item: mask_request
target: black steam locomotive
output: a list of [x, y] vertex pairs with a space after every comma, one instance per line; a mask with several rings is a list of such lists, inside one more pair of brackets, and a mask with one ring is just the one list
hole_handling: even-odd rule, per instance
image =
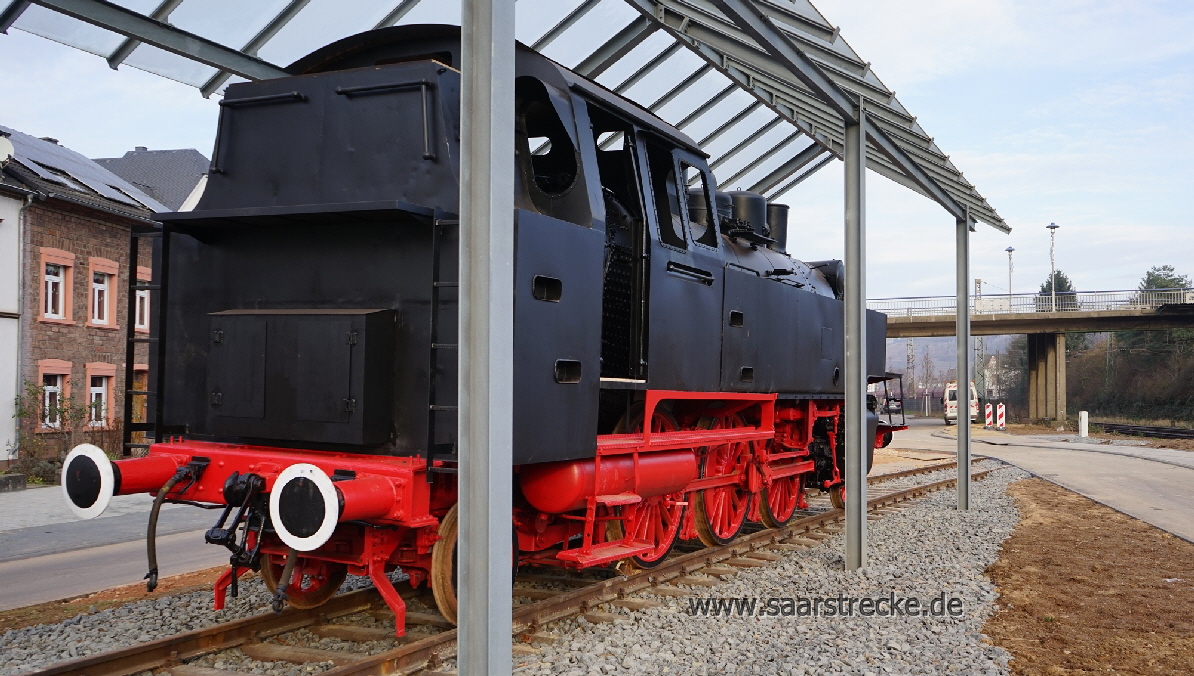
[[[161, 214], [153, 268], [157, 287], [154, 430], [160, 434], [145, 456], [110, 463], [94, 446], [75, 449], [64, 468], [64, 487], [79, 514], [96, 515], [116, 493], [154, 492], [159, 498], [226, 506], [206, 540], [232, 550], [232, 567], [216, 586], [216, 604], [246, 570], [258, 570], [279, 601], [310, 608], [330, 599], [347, 573], [371, 576], [404, 627], [404, 605], [385, 574], [400, 566], [414, 586], [429, 584], [445, 617], [456, 617], [452, 562], [456, 536], [457, 466], [456, 384], [458, 222], [460, 37], [456, 27], [405, 26], [362, 33], [320, 49], [290, 66], [293, 77], [231, 85], [224, 97], [207, 189], [194, 212]], [[842, 265], [838, 260], [805, 263], [788, 256], [787, 208], [748, 192], [719, 193], [703, 152], [688, 136], [631, 102], [520, 45], [516, 63], [514, 378], [515, 535], [517, 564], [573, 567], [658, 564], [678, 539], [697, 538], [710, 545], [732, 541], [748, 519], [779, 527], [805, 505], [805, 489], [829, 490], [839, 500], [842, 481], [843, 340]], [[883, 380], [885, 316], [868, 312], [868, 372]], [[880, 439], [892, 429], [870, 415], [869, 439]]]

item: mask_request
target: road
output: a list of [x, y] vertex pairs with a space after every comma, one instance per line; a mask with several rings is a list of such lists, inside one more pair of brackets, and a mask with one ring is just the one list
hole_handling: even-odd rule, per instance
[[[1089, 446], [975, 429], [971, 453], [995, 457], [1016, 465], [1048, 480], [1194, 543], [1194, 467], [1182, 466], [1194, 460], [1194, 452], [1187, 461], [1182, 451], [1130, 447]], [[942, 425], [940, 419], [910, 419], [911, 429], [897, 434], [891, 447], [920, 450], [953, 451], [957, 441], [933, 436], [954, 431]]]

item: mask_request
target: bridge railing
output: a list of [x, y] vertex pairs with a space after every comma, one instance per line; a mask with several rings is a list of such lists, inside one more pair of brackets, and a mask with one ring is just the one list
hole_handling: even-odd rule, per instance
[[[1194, 303], [1194, 288], [1181, 289], [1159, 289], [1077, 292], [1058, 292], [1055, 303], [1052, 294], [988, 294], [971, 297], [971, 314], [982, 315], [1043, 312], [1104, 311], [1153, 309], [1170, 304]], [[867, 308], [893, 316], [936, 316], [956, 314], [956, 300], [954, 296], [931, 296], [876, 299], [867, 300]]]

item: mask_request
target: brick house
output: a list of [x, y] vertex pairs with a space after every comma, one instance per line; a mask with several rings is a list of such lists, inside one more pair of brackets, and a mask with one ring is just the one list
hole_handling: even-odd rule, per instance
[[[170, 210], [127, 181], [51, 139], [40, 139], [0, 126], [12, 150], [0, 154], [0, 218], [0, 238], [16, 244], [17, 260], [7, 273], [0, 272], [0, 306], [12, 303], [12, 287], [16, 286], [16, 312], [0, 307], [0, 322], [18, 324], [15, 354], [10, 340], [0, 345], [0, 376], [16, 374], [0, 384], [0, 401], [13, 401], [17, 395], [24, 395], [24, 414], [5, 433], [11, 441], [0, 448], [0, 464], [16, 459], [17, 443], [23, 453], [50, 456], [64, 452], [71, 444], [89, 441], [112, 453], [120, 453], [126, 373], [129, 321], [134, 323], [135, 335], [149, 335], [150, 290], [135, 290], [136, 310], [129, 316], [130, 276], [147, 286], [150, 282], [151, 238], [138, 237], [137, 266], [130, 266], [131, 232], [154, 228], [150, 213]], [[146, 390], [148, 369], [148, 343], [137, 343], [134, 358], [135, 390]], [[138, 396], [133, 404], [145, 407], [145, 397]], [[12, 329], [0, 326], [1, 341]]]

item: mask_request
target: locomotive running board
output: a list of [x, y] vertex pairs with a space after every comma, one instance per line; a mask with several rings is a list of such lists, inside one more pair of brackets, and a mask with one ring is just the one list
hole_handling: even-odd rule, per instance
[[649, 553], [655, 547], [650, 543], [638, 541], [630, 545], [623, 544], [623, 541], [619, 541], [594, 544], [589, 553], [584, 553], [580, 549], [566, 550], [559, 553], [556, 558], [564, 562], [566, 566], [587, 567], [609, 563], [629, 557]]

